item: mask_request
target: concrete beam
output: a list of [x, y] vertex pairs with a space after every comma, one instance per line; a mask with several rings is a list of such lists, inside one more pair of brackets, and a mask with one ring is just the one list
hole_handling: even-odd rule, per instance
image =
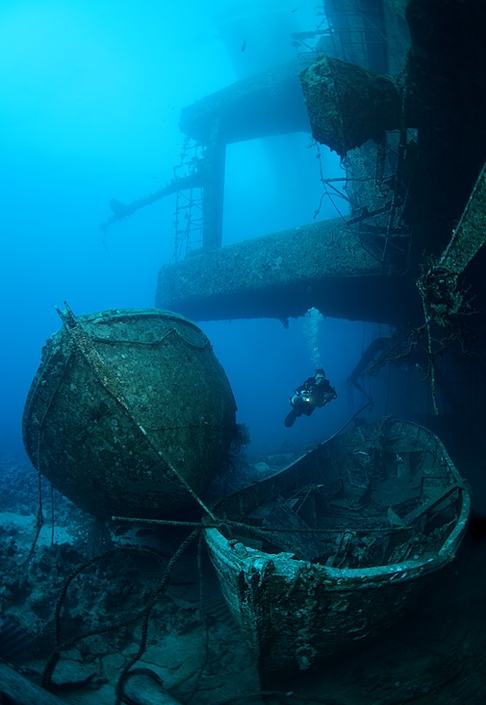
[[396, 323], [409, 316], [410, 302], [415, 300], [414, 283], [395, 274], [384, 274], [380, 260], [365, 247], [356, 228], [336, 219], [308, 225], [206, 252], [194, 253], [179, 263], [163, 267], [160, 271], [155, 306], [176, 311], [196, 320], [270, 317], [283, 320], [301, 315], [313, 305], [327, 315], [354, 320], [370, 320]]
[[242, 141], [268, 136], [309, 130], [308, 119], [299, 80], [299, 73], [310, 62], [296, 61], [238, 81], [186, 107], [181, 113], [180, 128], [183, 133], [201, 142], [207, 142], [210, 138], [214, 125], [218, 125], [221, 136], [227, 143]]

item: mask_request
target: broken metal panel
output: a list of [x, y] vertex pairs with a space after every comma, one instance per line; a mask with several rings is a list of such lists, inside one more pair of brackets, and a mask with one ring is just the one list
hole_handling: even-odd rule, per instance
[[440, 257], [416, 283], [422, 300], [429, 341], [429, 354], [432, 355], [432, 340], [429, 326], [432, 321], [444, 328], [454, 331], [463, 316], [471, 314], [471, 305], [460, 282], [463, 272], [486, 242], [486, 162], [479, 175], [458, 225], [453, 232], [451, 240]]
[[486, 242], [486, 162], [482, 168], [462, 216], [458, 225], [453, 232], [452, 238], [440, 258], [438, 265], [446, 269], [457, 276], [461, 275], [466, 267]]

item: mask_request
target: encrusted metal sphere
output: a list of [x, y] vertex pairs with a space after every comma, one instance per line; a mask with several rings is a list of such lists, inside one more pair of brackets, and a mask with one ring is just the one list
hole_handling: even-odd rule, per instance
[[229, 382], [205, 335], [195, 324], [181, 316], [167, 310], [106, 310], [77, 318], [69, 312], [64, 314], [64, 326], [47, 341], [25, 405], [23, 423], [24, 444], [34, 466], [51, 481], [54, 487], [84, 509], [98, 516], [124, 515], [148, 518], [181, 515], [197, 505], [184, 484], [189, 484], [196, 494], [202, 493], [213, 476], [224, 466], [235, 431], [236, 406]]

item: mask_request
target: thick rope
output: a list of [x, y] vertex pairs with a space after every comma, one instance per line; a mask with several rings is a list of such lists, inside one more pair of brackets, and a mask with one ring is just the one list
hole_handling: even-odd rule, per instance
[[42, 475], [39, 467], [38, 474], [38, 504], [36, 512], [35, 527], [35, 534], [26, 559], [21, 563], [21, 567], [23, 567], [29, 563], [32, 558], [37, 545], [41, 530], [44, 524], [43, 513], [42, 488]]
[[[277, 527], [265, 528], [226, 518], [220, 519], [213, 523], [208, 521], [198, 522], [180, 522], [168, 520], [147, 519], [136, 517], [129, 517], [115, 516], [111, 519], [118, 521], [132, 523], [166, 526], [183, 526], [204, 529], [214, 528], [219, 529], [236, 528], [251, 531], [255, 534], [277, 533], [281, 532], [286, 533], [317, 534], [342, 533], [343, 529], [322, 528], [324, 529]], [[367, 527], [369, 528], [355, 529], [356, 532], [383, 532], [383, 527]], [[389, 528], [390, 533], [391, 532], [404, 530], [400, 528]]]
[[145, 652], [147, 644], [149, 620], [153, 609], [160, 596], [167, 586], [171, 572], [174, 566], [183, 554], [199, 534], [199, 530], [193, 530], [181, 544], [168, 563], [159, 583], [152, 596], [143, 611], [143, 617], [141, 638], [139, 647], [136, 653], [128, 662], [123, 669], [118, 680], [116, 687], [116, 698], [115, 705], [122, 705], [124, 694], [124, 688], [126, 681], [133, 666], [138, 662]]
[[129, 625], [138, 619], [144, 614], [145, 608], [130, 618], [121, 622], [104, 627], [96, 628], [75, 636], [61, 643], [61, 624], [60, 620], [63, 605], [70, 585], [79, 574], [93, 565], [116, 553], [132, 553], [141, 554], [145, 553], [159, 557], [158, 553], [149, 549], [130, 547], [117, 547], [97, 556], [84, 563], [75, 570], [67, 579], [64, 584], [58, 599], [55, 610], [55, 640], [56, 646], [48, 660], [44, 669], [42, 680], [42, 686], [48, 690], [52, 690], [52, 677], [56, 666], [63, 651], [70, 648], [80, 641], [91, 636], [95, 636], [108, 633]]
[[191, 702], [198, 690], [202, 678], [209, 662], [209, 624], [207, 612], [205, 608], [204, 591], [203, 556], [203, 545], [204, 547], [203, 531], [199, 531], [199, 535], [197, 551], [197, 565], [199, 589], [199, 612], [201, 621], [204, 631], [204, 656], [201, 664], [198, 668], [196, 672], [190, 676], [195, 678], [194, 682], [192, 685], [189, 693], [185, 699], [187, 705]]

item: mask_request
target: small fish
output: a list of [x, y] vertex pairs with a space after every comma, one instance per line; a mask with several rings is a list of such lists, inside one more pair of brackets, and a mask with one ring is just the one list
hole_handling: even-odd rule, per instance
[[246, 49], [247, 45], [247, 41], [245, 40], [244, 39], [241, 45], [241, 49], [240, 47], [241, 52], [244, 52]]

